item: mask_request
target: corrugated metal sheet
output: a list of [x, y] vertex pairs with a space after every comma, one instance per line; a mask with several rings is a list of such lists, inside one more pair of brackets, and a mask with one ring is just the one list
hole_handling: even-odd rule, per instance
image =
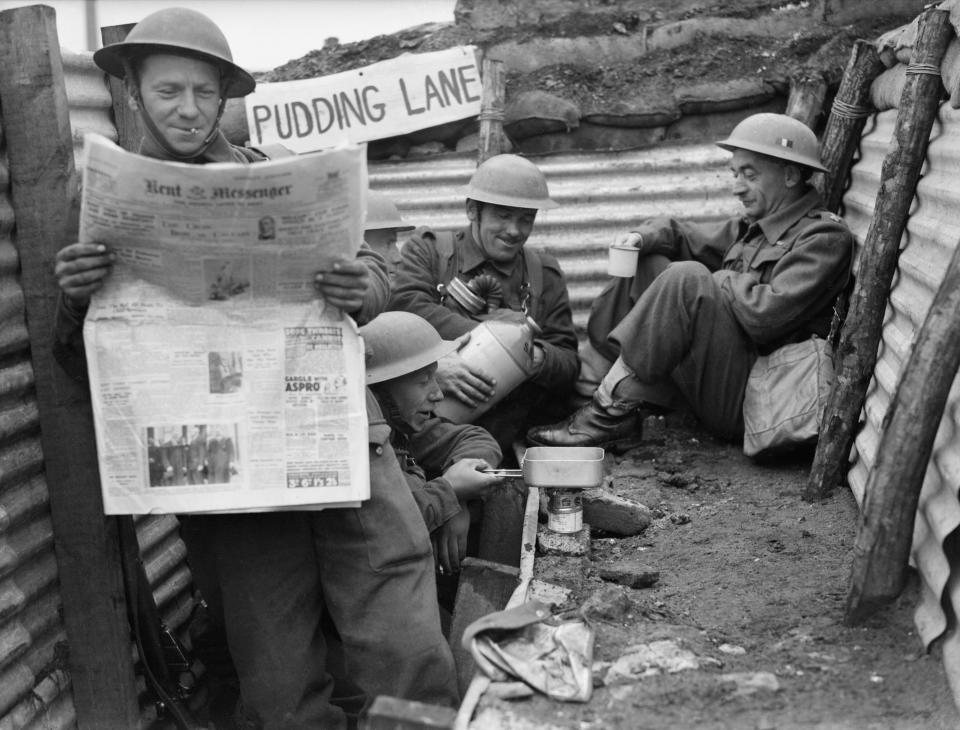
[[[739, 205], [730, 192], [729, 155], [711, 143], [611, 152], [564, 153], [530, 158], [545, 172], [552, 198], [561, 204], [558, 209], [541, 212], [527, 245], [545, 250], [557, 257], [567, 279], [575, 323], [582, 337], [591, 302], [606, 281], [606, 249], [616, 233], [627, 231], [633, 222], [659, 215], [704, 221], [719, 219], [738, 212]], [[391, 195], [408, 224], [429, 226], [438, 230], [457, 229], [467, 224], [464, 212], [465, 187], [476, 165], [476, 157], [471, 154], [398, 162], [370, 162], [370, 188]]]
[[5, 142], [0, 128], [0, 730], [13, 730], [36, 724], [46, 728], [67, 728], [76, 725], [68, 675], [62, 668], [66, 635], [60, 615], [61, 602], [49, 509], [48, 489], [43, 474], [42, 453], [39, 438], [39, 419], [24, 311], [24, 296], [19, 280], [19, 257], [10, 237], [14, 222]]
[[[191, 576], [186, 561], [186, 549], [179, 537], [179, 523], [174, 515], [154, 515], [136, 519], [138, 538], [146, 569], [163, 622], [185, 641], [186, 628], [195, 604]], [[113, 121], [111, 96], [105, 75], [93, 62], [91, 52], [73, 52], [63, 51], [63, 62], [65, 79], [77, 165], [80, 166], [84, 135], [93, 131], [117, 143], [118, 133]], [[153, 707], [145, 707], [144, 722], [148, 721], [153, 711]]]
[[[856, 439], [848, 479], [855, 496], [861, 504], [869, 472], [874, 463], [882, 431], [882, 421], [892, 399], [917, 332], [924, 319], [954, 250], [960, 245], [960, 186], [955, 171], [960, 168], [960, 112], [943, 104], [932, 134], [922, 177], [901, 247], [902, 251], [886, 311], [878, 361], [865, 403], [863, 428]], [[924, 582], [923, 598], [915, 614], [915, 622], [925, 646], [938, 639], [942, 640], [944, 661], [956, 701], [960, 707], [960, 637], [957, 632], [957, 609], [960, 605], [960, 582], [956, 544], [960, 522], [960, 378], [953, 385], [924, 480], [915, 526], [912, 559]], [[862, 137], [861, 159], [853, 169], [851, 187], [844, 199], [846, 217], [862, 246], [872, 216], [882, 163], [895, 126], [897, 110], [879, 113], [872, 128]]]

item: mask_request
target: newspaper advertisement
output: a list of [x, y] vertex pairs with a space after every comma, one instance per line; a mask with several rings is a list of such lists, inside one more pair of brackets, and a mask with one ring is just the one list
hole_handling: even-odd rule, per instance
[[367, 180], [365, 150], [359, 146], [247, 165], [228, 163], [197, 165], [162, 161], [131, 154], [98, 135], [86, 136], [79, 240], [104, 244], [117, 255], [112, 272], [91, 302], [84, 329], [104, 506], [107, 514], [262, 511], [354, 505], [369, 497], [369, 465], [362, 343], [352, 319], [320, 299], [313, 285], [314, 273], [336, 257], [354, 257], [361, 241]]

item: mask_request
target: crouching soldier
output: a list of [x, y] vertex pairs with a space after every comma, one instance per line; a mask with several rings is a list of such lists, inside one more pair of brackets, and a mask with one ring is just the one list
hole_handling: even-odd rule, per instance
[[502, 453], [493, 437], [480, 426], [454, 424], [433, 414], [433, 410], [443, 396], [436, 378], [438, 360], [453, 351], [458, 343], [443, 340], [432, 326], [421, 317], [407, 312], [385, 312], [360, 329], [366, 348], [367, 383], [376, 396], [391, 431], [390, 439], [432, 538], [437, 563], [442, 572], [456, 572], [466, 553], [470, 516], [467, 506], [468, 501], [485, 496], [502, 479], [482, 472], [499, 464]]
[[[564, 276], [555, 257], [525, 247], [539, 210], [557, 207], [549, 195], [545, 176], [534, 164], [519, 156], [506, 154], [489, 158], [477, 168], [466, 190], [466, 214], [470, 225], [454, 234], [420, 229], [404, 245], [388, 309], [414, 312], [428, 321], [445, 339], [457, 339], [487, 320], [503, 320], [524, 324], [528, 316], [535, 321], [541, 333], [533, 340], [532, 372], [526, 381], [475, 422], [491, 432], [505, 453], [530, 423], [544, 423], [561, 414], [550, 413], [550, 405], [566, 403], [565, 394], [572, 389], [579, 369], [578, 347]], [[443, 393], [475, 409], [495, 396], [497, 384], [491, 374], [457, 357], [444, 359], [436, 376]]]

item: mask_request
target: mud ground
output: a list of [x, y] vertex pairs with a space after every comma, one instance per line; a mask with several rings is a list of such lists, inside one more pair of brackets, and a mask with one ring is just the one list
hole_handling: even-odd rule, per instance
[[[843, 620], [858, 514], [856, 501], [848, 489], [837, 490], [821, 503], [806, 503], [800, 496], [812, 458], [810, 451], [761, 465], [745, 458], [737, 447], [715, 441], [688, 423], [668, 427], [663, 441], [607, 459], [608, 485], [620, 496], [636, 499], [652, 509], [654, 520], [644, 533], [627, 539], [593, 533], [591, 559], [537, 558], [535, 576], [573, 589], [569, 605], [588, 605], [596, 635], [594, 684], [600, 683], [610, 665], [636, 645], [668, 640], [693, 657], [697, 667], [672, 672], [649, 667], [644, 676], [616, 680], [597, 688], [587, 704], [559, 703], [540, 696], [521, 701], [482, 700], [471, 729], [551, 728], [585, 730], [691, 729], [948, 730], [960, 725], [939, 655], [925, 652], [911, 619], [917, 600], [916, 578], [897, 602], [858, 627], [844, 626]], [[650, 588], [633, 589], [601, 581], [595, 568], [605, 561], [631, 559], [659, 572], [659, 580]], [[583, 560], [575, 570], [568, 561]]]

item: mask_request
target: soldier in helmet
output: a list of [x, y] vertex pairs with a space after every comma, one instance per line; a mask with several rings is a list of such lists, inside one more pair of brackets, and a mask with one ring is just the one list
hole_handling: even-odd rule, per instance
[[452, 423], [436, 416], [433, 411], [443, 396], [436, 379], [437, 361], [454, 350], [458, 342], [443, 340], [432, 326], [419, 316], [408, 312], [391, 311], [382, 314], [360, 329], [366, 348], [366, 381], [375, 394], [391, 430], [391, 440], [433, 540], [436, 559], [441, 572], [456, 572], [466, 553], [470, 517], [467, 507], [468, 501], [485, 496], [501, 479], [480, 471], [498, 465], [502, 455], [497, 443], [488, 432], [478, 426]]
[[[452, 654], [442, 634], [439, 619], [430, 539], [411, 492], [394, 488], [404, 477], [384, 426], [370, 429], [370, 499], [353, 509], [226, 515], [187, 515], [181, 523], [193, 577], [210, 608], [212, 623], [225, 631], [245, 707], [260, 718], [265, 728], [344, 728], [347, 721], [344, 711], [330, 702], [334, 686], [327, 667], [328, 643], [323, 621], [333, 624], [343, 648], [343, 661], [351, 679], [369, 699], [381, 694], [451, 706], [458, 700]], [[138, 111], [144, 128], [139, 153], [155, 158], [200, 164], [215, 162], [249, 163], [264, 159], [258, 153], [231, 145], [218, 127], [226, 99], [245, 96], [255, 88], [253, 77], [233, 63], [229, 45], [218, 27], [202, 13], [182, 8], [167, 8], [145, 17], [123, 41], [96, 51], [93, 59], [104, 71], [124, 79], [129, 106]], [[115, 255], [99, 243], [72, 243], [58, 253], [55, 272], [60, 290], [56, 355], [74, 377], [85, 378], [81, 325], [90, 298], [110, 273]], [[384, 308], [388, 287], [383, 258], [365, 248], [355, 260], [344, 260], [315, 275], [316, 287], [327, 301], [364, 323]], [[371, 424], [383, 423], [377, 402], [368, 391], [367, 406]]]
[[399, 264], [400, 253], [397, 244], [398, 232], [412, 230], [415, 226], [405, 223], [395, 203], [390, 197], [383, 193], [375, 191], [368, 191], [367, 198], [367, 215], [365, 225], [364, 240], [369, 246], [386, 260], [389, 274], [392, 279]]
[[[492, 433], [504, 451], [509, 452], [514, 440], [521, 435], [531, 418], [544, 417], [576, 380], [578, 369], [577, 341], [564, 276], [554, 256], [525, 247], [539, 210], [557, 207], [549, 195], [545, 176], [533, 163], [517, 155], [503, 154], [488, 159], [477, 168], [466, 190], [467, 227], [453, 233], [418, 229], [404, 246], [388, 309], [414, 312], [430, 322], [443, 338], [452, 339], [465, 335], [486, 319], [501, 319], [523, 323], [528, 315], [536, 322], [541, 332], [534, 342], [533, 373], [526, 382], [476, 422]], [[497, 385], [489, 374], [456, 357], [443, 360], [436, 377], [444, 393], [474, 408], [494, 396]], [[498, 289], [498, 303], [479, 311], [466, 306], [456, 295], [457, 289], [484, 281]]]
[[718, 223], [703, 224], [666, 218], [643, 221], [616, 241], [641, 251], [636, 276], [612, 281], [594, 303], [588, 327], [590, 345], [583, 353], [582, 381], [597, 372], [599, 382], [588, 403], [565, 420], [528, 431], [528, 441], [539, 445], [603, 447], [616, 450], [638, 443], [640, 435], [638, 415], [684, 402], [713, 434], [733, 440], [743, 436], [742, 404], [748, 376], [756, 358], [781, 346], [828, 334], [834, 301], [848, 283], [854, 239], [843, 221], [823, 208], [820, 197], [808, 182], [814, 171], [823, 171], [816, 135], [802, 123], [782, 114], [760, 113], [743, 120], [719, 146], [732, 152], [733, 193], [743, 205], [744, 214]]

